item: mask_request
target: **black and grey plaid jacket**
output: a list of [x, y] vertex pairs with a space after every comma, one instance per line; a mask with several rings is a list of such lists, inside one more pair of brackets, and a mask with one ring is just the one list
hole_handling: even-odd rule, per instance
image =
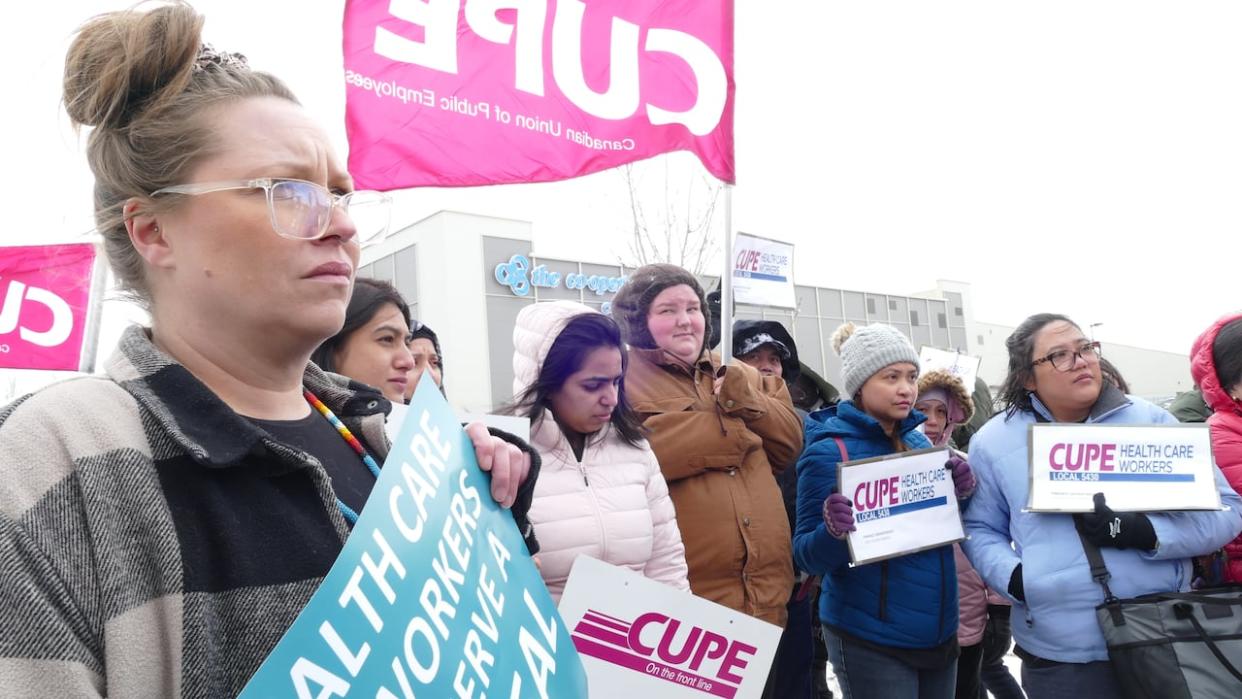
[[[325, 470], [314, 457], [280, 443], [229, 408], [183, 367], [154, 347], [143, 328], [127, 330], [116, 354], [107, 362], [107, 377], [74, 378], [23, 398], [0, 411], [0, 697], [234, 697], [292, 623], [333, 563], [349, 533]], [[362, 439], [381, 463], [389, 446], [383, 428], [388, 405], [378, 392], [308, 365], [303, 382]]]

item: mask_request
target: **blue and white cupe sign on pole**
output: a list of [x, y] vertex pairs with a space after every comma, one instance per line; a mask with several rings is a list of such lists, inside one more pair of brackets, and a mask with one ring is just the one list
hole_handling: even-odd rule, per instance
[[499, 508], [490, 495], [490, 477], [479, 469], [471, 442], [426, 373], [367, 504], [341, 554], [313, 598], [240, 695], [244, 699], [363, 697], [370, 699], [396, 699], [470, 697], [561, 699], [587, 696], [587, 680], [575, 647], [527, 551], [510, 513]]
[[734, 298], [737, 303], [796, 308], [796, 299], [792, 272], [793, 256], [793, 244], [786, 243], [739, 232], [735, 237], [731, 271], [733, 282]]
[[1027, 509], [1036, 512], [1088, 512], [1094, 509], [1093, 494], [1104, 493], [1108, 507], [1116, 511], [1143, 512], [1185, 510], [1219, 510], [1222, 506], [1215, 479], [1217, 470], [1213, 459], [1209, 427], [1203, 424], [1112, 425], [1037, 423], [1029, 431], [1031, 463]]

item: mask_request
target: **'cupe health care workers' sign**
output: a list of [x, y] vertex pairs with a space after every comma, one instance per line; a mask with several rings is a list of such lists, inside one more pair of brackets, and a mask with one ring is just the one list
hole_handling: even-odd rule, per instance
[[793, 278], [793, 245], [739, 232], [735, 237], [732, 267], [734, 298], [737, 303], [795, 308], [796, 302]]
[[590, 699], [691, 698], [758, 699], [762, 694], [781, 635], [780, 628], [683, 591], [652, 581], [630, 570], [616, 567], [584, 555], [575, 560], [559, 607], [590, 678]]
[[944, 466], [950, 454], [946, 446], [869, 459], [845, 462], [838, 466], [838, 481], [840, 489], [853, 503], [856, 530], [847, 536], [852, 564], [859, 565], [941, 546], [961, 540], [965, 537], [951, 474]]
[[1211, 448], [1209, 428], [1205, 425], [1107, 425], [1038, 423], [1031, 426], [1029, 438], [1031, 459], [1028, 510], [1035, 512], [1089, 512], [1094, 510], [1093, 495], [1098, 492], [1104, 493], [1108, 507], [1114, 510], [1131, 512], [1222, 509], [1215, 481], [1215, 465]]
[[509, 512], [501, 510], [490, 495], [489, 477], [478, 467], [471, 441], [426, 373], [372, 493], [342, 553], [303, 612], [242, 692], [241, 699], [328, 699], [335, 697], [386, 699], [493, 697], [497, 699], [587, 697], [586, 677], [573, 643], [527, 551]]

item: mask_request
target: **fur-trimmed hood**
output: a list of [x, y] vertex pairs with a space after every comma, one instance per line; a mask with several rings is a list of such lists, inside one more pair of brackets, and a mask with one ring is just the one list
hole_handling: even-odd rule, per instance
[[975, 412], [973, 400], [963, 383], [958, 377], [944, 370], [933, 370], [921, 376], [918, 382], [918, 389], [919, 399], [923, 399], [924, 395], [937, 389], [943, 392], [948, 398], [956, 403], [961, 412], [957, 413], [953, 410], [953, 406], [949, 406], [950, 421], [955, 426], [967, 423], [971, 419]]

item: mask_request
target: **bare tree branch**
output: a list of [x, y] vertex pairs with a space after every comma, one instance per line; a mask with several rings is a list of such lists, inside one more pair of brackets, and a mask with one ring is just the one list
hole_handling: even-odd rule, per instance
[[625, 165], [620, 169], [627, 191], [630, 213], [628, 249], [635, 266], [657, 262], [676, 264], [701, 276], [719, 248], [714, 234], [716, 209], [723, 187], [719, 182], [700, 173], [687, 177], [684, 185], [676, 186], [666, 157], [662, 163], [661, 186], [654, 189], [643, 186], [642, 163]]

